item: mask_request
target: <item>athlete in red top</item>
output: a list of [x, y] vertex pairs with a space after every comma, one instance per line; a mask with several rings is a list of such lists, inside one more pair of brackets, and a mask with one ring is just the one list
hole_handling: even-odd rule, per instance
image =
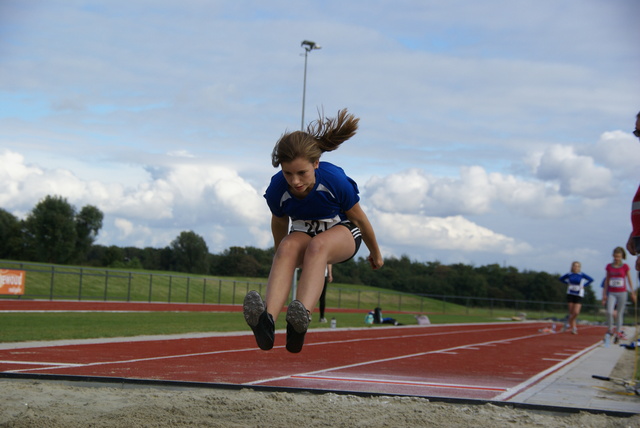
[[614, 334], [613, 324], [616, 317], [616, 329], [615, 344], [621, 339], [625, 341], [626, 337], [622, 329], [624, 313], [626, 309], [627, 297], [629, 292], [635, 305], [636, 302], [636, 296], [633, 289], [633, 285], [629, 267], [623, 261], [626, 257], [625, 250], [621, 247], [616, 247], [613, 251], [613, 263], [606, 265], [606, 276], [604, 286], [602, 301], [607, 310], [608, 334]]
[[[633, 199], [631, 215], [632, 229], [627, 245], [627, 249], [631, 255], [638, 255], [638, 250], [640, 250], [640, 186]], [[640, 139], [640, 111], [636, 117], [635, 129], [632, 133]], [[636, 261], [636, 270], [640, 271], [640, 256]]]

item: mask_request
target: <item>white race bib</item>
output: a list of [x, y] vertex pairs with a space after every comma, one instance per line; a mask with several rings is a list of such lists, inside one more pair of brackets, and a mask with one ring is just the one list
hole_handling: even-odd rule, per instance
[[338, 215], [334, 216], [336, 217], [330, 219], [312, 220], [296, 220], [292, 222], [291, 231], [298, 231], [306, 233], [314, 236], [324, 231], [325, 231], [338, 224], [342, 221]]
[[624, 278], [610, 278], [609, 283], [609, 287], [616, 288], [624, 288], [625, 285]]

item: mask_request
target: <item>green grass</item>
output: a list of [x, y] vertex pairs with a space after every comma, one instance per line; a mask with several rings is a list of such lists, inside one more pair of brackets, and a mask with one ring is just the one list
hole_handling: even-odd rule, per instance
[[236, 330], [242, 315], [238, 313], [169, 312], [128, 313], [82, 312], [57, 312], [53, 313], [11, 313], [3, 314], [0, 329], [0, 336], [3, 342], [42, 340], [81, 339], [111, 337], [126, 337], [142, 335], [175, 334], [194, 332], [227, 331]]
[[[241, 313], [173, 312], [129, 313], [78, 312], [60, 312], [38, 313], [4, 313], [0, 325], [0, 336], [3, 342], [10, 342], [118, 337], [129, 337], [143, 335], [176, 334], [203, 332], [216, 332], [245, 331], [249, 330]], [[364, 313], [331, 313], [329, 309], [326, 316], [330, 319], [335, 317], [338, 327], [364, 327]], [[491, 318], [480, 316], [432, 315], [430, 319], [432, 323], [483, 322], [496, 321]], [[415, 316], [404, 313], [385, 313], [384, 317], [391, 317], [404, 324], [416, 324]], [[329, 324], [320, 324], [316, 312], [310, 328], [328, 328]], [[282, 329], [286, 328], [284, 314], [278, 319], [276, 328]], [[384, 328], [385, 325], [376, 325], [371, 328]]]

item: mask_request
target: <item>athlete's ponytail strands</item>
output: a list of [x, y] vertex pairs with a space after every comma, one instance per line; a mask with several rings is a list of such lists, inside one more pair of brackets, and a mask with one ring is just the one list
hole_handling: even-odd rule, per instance
[[338, 148], [344, 142], [354, 136], [358, 128], [359, 119], [352, 114], [348, 113], [347, 109], [339, 110], [336, 118], [324, 118], [321, 114], [319, 119], [308, 125], [307, 133], [314, 137], [317, 141], [319, 147], [323, 152], [332, 151]]
[[272, 164], [275, 168], [279, 166], [284, 162], [290, 162], [298, 158], [303, 158], [308, 160], [312, 163], [318, 161], [324, 152], [335, 150], [344, 142], [353, 136], [357, 131], [359, 119], [347, 112], [347, 109], [339, 110], [336, 118], [324, 118], [321, 112], [319, 119], [309, 124], [306, 132], [300, 131], [296, 131], [284, 134], [277, 142], [272, 152]]

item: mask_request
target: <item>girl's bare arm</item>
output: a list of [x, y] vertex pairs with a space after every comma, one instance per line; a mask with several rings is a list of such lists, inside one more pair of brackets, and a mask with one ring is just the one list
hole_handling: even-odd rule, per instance
[[379, 269], [384, 263], [384, 261], [378, 245], [374, 230], [366, 215], [358, 202], [351, 209], [345, 212], [350, 221], [351, 221], [359, 228], [362, 233], [363, 240], [369, 250], [370, 254], [368, 259], [373, 269]]

